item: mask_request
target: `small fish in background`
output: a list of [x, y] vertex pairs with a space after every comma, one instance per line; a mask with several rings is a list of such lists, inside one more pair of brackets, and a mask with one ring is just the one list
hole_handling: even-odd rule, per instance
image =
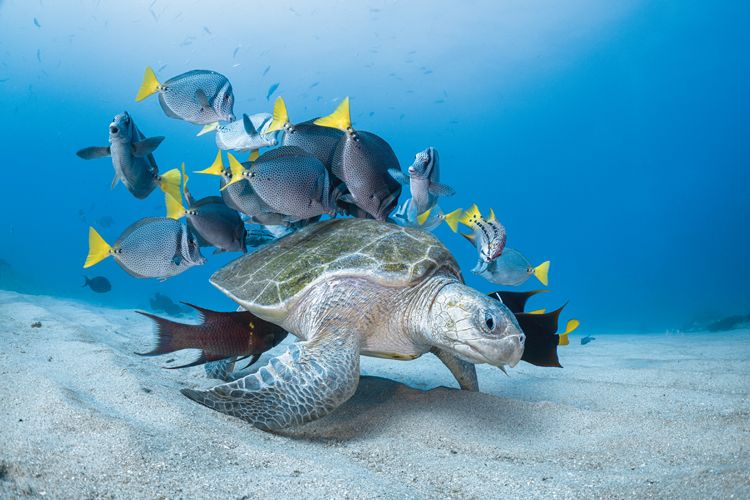
[[[187, 194], [189, 207], [187, 208], [182, 205], [181, 201], [169, 195], [165, 196], [167, 212], [167, 217], [176, 220], [184, 217], [188, 220], [189, 227], [209, 245], [217, 248], [214, 253], [238, 251], [246, 254], [246, 230], [239, 213], [226, 205], [220, 196], [211, 196], [195, 201]], [[186, 181], [183, 190], [187, 193]]]
[[274, 133], [265, 134], [272, 120], [272, 115], [267, 113], [258, 113], [250, 116], [243, 114], [243, 119], [221, 125], [218, 121], [205, 125], [196, 135], [200, 136], [214, 130], [216, 131], [215, 139], [217, 147], [222, 150], [247, 151], [256, 150], [265, 147], [273, 147], [278, 144]]
[[408, 175], [403, 173], [400, 169], [389, 169], [389, 173], [399, 182], [410, 187], [412, 203], [418, 214], [422, 214], [436, 205], [438, 196], [452, 196], [456, 193], [452, 188], [439, 182], [440, 178], [439, 157], [438, 151], [432, 147], [428, 148], [416, 154], [415, 160], [408, 170]]
[[174, 352], [185, 349], [200, 349], [202, 354], [194, 361], [185, 365], [164, 367], [172, 369], [183, 368], [236, 357], [240, 360], [251, 357], [250, 361], [243, 369], [255, 363], [263, 353], [278, 345], [287, 335], [286, 331], [274, 324], [261, 319], [247, 311], [233, 312], [217, 312], [186, 303], [185, 304], [201, 313], [201, 323], [196, 325], [179, 323], [141, 311], [136, 312], [153, 320], [157, 326], [157, 346], [147, 353], [136, 353], [142, 356], [155, 356]]
[[33, 19], [33, 21], [34, 25], [38, 28], [41, 28], [41, 25], [39, 21], [35, 16]]
[[592, 336], [586, 336], [582, 338], [581, 337], [580, 343], [581, 345], [585, 345], [593, 341], [594, 340], [596, 340], [596, 338]]
[[153, 296], [149, 298], [149, 303], [151, 310], [164, 313], [173, 316], [178, 316], [186, 312], [185, 309], [166, 295], [156, 292]]
[[438, 204], [424, 212], [419, 213], [413, 203], [412, 198], [409, 198], [397, 208], [392, 217], [396, 223], [403, 226], [419, 228], [426, 231], [432, 231], [445, 221], [455, 233], [457, 230], [458, 220], [462, 214], [462, 209], [457, 209], [447, 214], [446, 215]]
[[270, 70], [271, 68], [271, 66], [269, 64], [265, 69], [262, 74], [262, 76], [266, 76]]
[[276, 131], [282, 131], [281, 144], [285, 146], [296, 146], [318, 158], [325, 166], [332, 178], [332, 184], [337, 185], [343, 180], [336, 178], [332, 171], [335, 150], [341, 138], [344, 134], [340, 131], [332, 128], [315, 125], [312, 120], [295, 125], [291, 123], [283, 97], [277, 97], [274, 104], [272, 120], [264, 133], [269, 134]]
[[505, 248], [506, 238], [506, 232], [504, 227], [496, 218], [493, 210], [491, 208], [489, 217], [485, 219], [480, 212], [476, 204], [473, 204], [469, 210], [465, 211], [459, 221], [466, 226], [472, 229], [472, 234], [460, 234], [475, 246], [478, 252], [479, 259], [478, 263], [473, 272], [477, 274], [485, 269], [486, 265], [497, 259], [503, 252]]
[[275, 93], [275, 91], [279, 88], [280, 84], [281, 83], [278, 82], [271, 84], [267, 92], [266, 99], [268, 101], [269, 101], [271, 96]]
[[111, 189], [115, 187], [120, 180], [137, 199], [144, 199], [158, 187], [164, 192], [179, 197], [180, 181], [180, 173], [176, 168], [160, 175], [153, 153], [163, 140], [162, 136], [146, 138], [126, 111], [115, 116], [112, 122], [108, 125], [110, 145], [105, 147], [90, 147], [79, 150], [76, 154], [81, 158], [87, 160], [107, 157], [111, 157], [115, 173], [111, 185]]
[[40, 63], [42, 62], [41, 55], [41, 50], [39, 49], [37, 49], [36, 54], [37, 61]]
[[325, 167], [316, 157], [297, 147], [291, 146], [283, 146], [266, 152], [253, 162], [246, 165], [241, 164], [233, 155], [228, 154], [232, 177], [227, 187], [246, 179], [255, 193], [275, 212], [287, 216], [288, 222], [313, 218], [324, 214], [336, 216], [336, 202], [341, 193], [336, 189], [331, 189], [329, 176]]
[[136, 101], [141, 101], [155, 93], [159, 93], [159, 102], [164, 112], [168, 117], [182, 120], [196, 124], [203, 125], [218, 121], [234, 121], [235, 117], [233, 113], [234, 97], [231, 84], [225, 76], [217, 72], [206, 70], [193, 70], [174, 77], [163, 83], [159, 82], [151, 67], [146, 67], [143, 81], [136, 97]]
[[382, 138], [370, 132], [354, 130], [351, 122], [350, 101], [347, 96], [332, 114], [314, 121], [316, 125], [334, 128], [344, 132], [335, 150], [332, 168], [333, 174], [344, 182], [350, 192], [340, 197], [341, 201], [355, 205], [377, 220], [384, 221], [395, 208], [403, 186], [388, 173], [389, 168], [400, 170], [400, 164], [390, 145]]
[[187, 228], [174, 219], [149, 217], [139, 220], [127, 228], [113, 245], [109, 245], [93, 227], [89, 227], [89, 252], [83, 267], [88, 269], [111, 255], [124, 271], [136, 278], [157, 278], [163, 280], [181, 273], [193, 266], [205, 264], [205, 259], [201, 254], [197, 239]]
[[110, 216], [108, 214], [97, 219], [96, 224], [101, 227], [107, 228], [112, 226], [114, 222], [114, 219]]
[[93, 278], [89, 278], [84, 276], [85, 281], [82, 287], [89, 287], [93, 291], [97, 293], [106, 293], [110, 291], [112, 287], [110, 282], [107, 278], [102, 276], [98, 276]]
[[531, 265], [530, 261], [518, 251], [514, 249], [506, 247], [501, 256], [488, 264], [482, 265], [481, 261], [472, 271], [474, 273], [493, 283], [508, 286], [517, 286], [528, 280], [531, 276], [535, 276], [544, 286], [548, 286], [548, 277], [550, 261], [546, 261], [535, 267]]

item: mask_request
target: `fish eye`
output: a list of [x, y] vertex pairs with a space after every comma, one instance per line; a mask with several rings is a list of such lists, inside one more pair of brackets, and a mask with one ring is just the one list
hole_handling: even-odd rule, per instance
[[485, 323], [489, 331], [493, 331], [495, 328], [495, 319], [494, 317], [491, 313], [487, 312], [485, 314]]

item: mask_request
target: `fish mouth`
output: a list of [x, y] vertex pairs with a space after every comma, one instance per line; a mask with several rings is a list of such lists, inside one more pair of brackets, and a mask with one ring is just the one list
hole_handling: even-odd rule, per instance
[[414, 168], [410, 167], [409, 166], [408, 171], [411, 174], [413, 174], [417, 171]]

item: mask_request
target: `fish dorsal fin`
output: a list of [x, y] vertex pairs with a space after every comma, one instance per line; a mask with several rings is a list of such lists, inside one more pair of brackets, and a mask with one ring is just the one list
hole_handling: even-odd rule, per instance
[[147, 66], [144, 75], [143, 80], [135, 99], [138, 102], [159, 91], [162, 87], [151, 67]]
[[463, 212], [462, 216], [460, 217], [459, 222], [469, 227], [473, 228], [476, 224], [481, 218], [481, 214], [476, 204], [472, 204], [472, 205], [467, 211]]
[[176, 199], [172, 196], [166, 192], [165, 196], [166, 212], [166, 217], [173, 219], [179, 219], [186, 215], [186, 210], [180, 201]]
[[219, 150], [211, 166], [207, 168], [200, 171], [196, 171], [195, 173], [222, 176], [224, 171], [224, 166], [222, 158], [222, 152], [223, 151]]
[[195, 97], [197, 102], [199, 103], [202, 108], [207, 108], [205, 109], [211, 108], [208, 98], [204, 91], [202, 89], [198, 89], [195, 93]]
[[83, 267], [88, 268], [103, 260], [112, 253], [112, 248], [94, 228], [90, 226], [89, 231], [89, 251]]
[[272, 116], [271, 122], [265, 132], [267, 134], [283, 129], [288, 122], [289, 124], [289, 118], [283, 98], [279, 96], [275, 101]]
[[460, 232], [458, 233], [474, 245], [476, 238], [476, 237], [473, 233], [467, 234]]
[[187, 302], [180, 302], [183, 304], [197, 311], [200, 315], [202, 323], [206, 323], [212, 320], [218, 319], [221, 316], [228, 313], [223, 313], [204, 308]]
[[258, 135], [258, 132], [252, 123], [252, 122], [247, 114], [243, 114], [243, 126], [245, 131], [247, 135], [253, 136]]
[[248, 159], [249, 162], [255, 162], [260, 156], [259, 150], [257, 149], [250, 151], [250, 153]]
[[533, 274], [544, 286], [548, 286], [548, 276], [550, 261], [546, 261], [541, 264], [537, 266], [533, 270]]
[[422, 225], [426, 222], [429, 217], [432, 210], [433, 209], [429, 209], [417, 216], [417, 221], [419, 225]]
[[219, 123], [218, 121], [204, 125], [202, 128], [196, 135], [197, 136], [201, 136], [212, 131], [214, 131], [218, 129]]
[[458, 233], [458, 225], [459, 219], [463, 211], [462, 208], [459, 208], [449, 213], [444, 216], [446, 222], [450, 228], [454, 233]]
[[339, 129], [345, 132], [351, 128], [350, 104], [349, 97], [345, 97], [333, 113], [325, 117], [320, 118], [314, 121], [314, 124], [327, 127]]

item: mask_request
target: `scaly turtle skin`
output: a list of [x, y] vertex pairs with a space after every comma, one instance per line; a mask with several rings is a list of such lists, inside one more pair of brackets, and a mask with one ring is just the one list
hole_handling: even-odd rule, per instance
[[359, 379], [359, 356], [366, 355], [408, 360], [433, 351], [453, 373], [462, 389], [478, 390], [474, 363], [515, 366], [523, 352], [524, 336], [510, 311], [504, 305], [464, 285], [458, 265], [448, 250], [430, 233], [367, 219], [334, 219], [314, 224], [229, 264], [212, 275], [210, 282], [248, 311], [289, 331], [301, 340], [254, 373], [206, 391], [182, 390], [188, 397], [215, 410], [244, 419], [267, 431], [305, 423], [324, 416], [354, 395]]

